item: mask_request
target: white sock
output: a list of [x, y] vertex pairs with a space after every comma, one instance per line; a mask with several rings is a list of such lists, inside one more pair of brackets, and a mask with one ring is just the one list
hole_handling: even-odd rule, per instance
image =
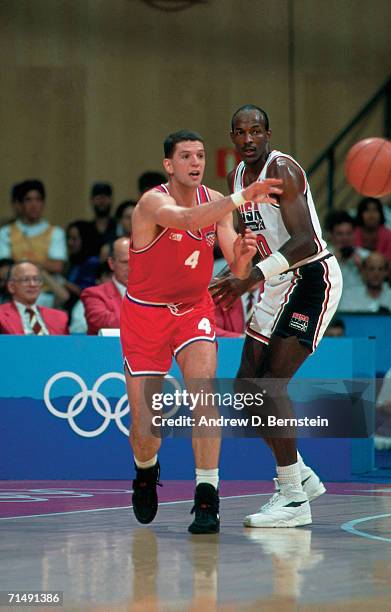
[[277, 466], [277, 472], [278, 480], [280, 485], [289, 484], [293, 485], [297, 488], [302, 489], [299, 463], [297, 462], [287, 466]]
[[196, 486], [201, 483], [206, 483], [210, 484], [214, 486], [216, 490], [218, 489], [219, 479], [219, 468], [213, 469], [204, 469], [196, 468], [195, 473], [196, 471]]
[[150, 459], [151, 460], [143, 461], [143, 462], [139, 460], [134, 456], [134, 461], [137, 467], [141, 469], [147, 469], [152, 467], [156, 465], [157, 461], [157, 454]]

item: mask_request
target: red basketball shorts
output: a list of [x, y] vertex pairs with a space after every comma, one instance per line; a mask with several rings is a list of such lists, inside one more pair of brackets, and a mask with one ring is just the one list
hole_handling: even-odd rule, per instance
[[181, 306], [177, 309], [171, 306], [161, 306], [141, 304], [134, 301], [128, 296], [124, 297], [121, 313], [121, 341], [124, 360], [130, 374], [135, 376], [148, 375], [165, 375], [171, 367], [172, 357], [176, 357], [180, 351], [190, 344], [197, 341], [203, 341], [215, 342], [215, 307], [208, 292], [201, 300], [191, 306]]

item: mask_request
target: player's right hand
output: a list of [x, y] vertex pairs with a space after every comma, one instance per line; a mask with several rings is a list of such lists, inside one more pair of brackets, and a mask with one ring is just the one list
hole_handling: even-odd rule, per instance
[[278, 204], [278, 200], [271, 195], [272, 194], [281, 195], [283, 191], [280, 186], [282, 186], [283, 181], [281, 179], [267, 178], [261, 181], [257, 181], [253, 183], [246, 188], [242, 190], [242, 196], [248, 201], [252, 201], [256, 203], [261, 202], [265, 200], [265, 194], [267, 197], [268, 202], [274, 204]]

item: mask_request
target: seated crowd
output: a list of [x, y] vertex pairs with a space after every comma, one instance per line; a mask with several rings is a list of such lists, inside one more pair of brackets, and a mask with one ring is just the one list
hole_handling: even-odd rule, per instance
[[[127, 273], [127, 259], [132, 213], [137, 201], [129, 199], [121, 203], [112, 217], [113, 193], [111, 183], [96, 182], [91, 186], [90, 200], [93, 216], [92, 220], [74, 220], [65, 229], [51, 224], [44, 216], [46, 193], [43, 183], [37, 179], [24, 181], [12, 187], [11, 196], [13, 219], [0, 227], [0, 333], [34, 333], [26, 312], [33, 309], [36, 318], [40, 323], [40, 334], [67, 333], [87, 333], [93, 335], [105, 328], [118, 328], [121, 299], [126, 291]], [[359, 202], [355, 218], [345, 211], [334, 211], [327, 216], [326, 223], [330, 249], [338, 260], [343, 274], [344, 288], [339, 308], [339, 312], [391, 313], [390, 263], [391, 259], [391, 231], [386, 225], [386, 218], [381, 202], [375, 198], [364, 198]], [[237, 299], [229, 309], [216, 306], [217, 335], [228, 337], [242, 336], [263, 288], [261, 283], [250, 292]], [[139, 177], [139, 194], [167, 180], [162, 173], [147, 172]], [[46, 323], [54, 308], [63, 311], [58, 320], [69, 324], [56, 327]], [[14, 321], [20, 315], [19, 326], [5, 324]], [[220, 268], [220, 260], [216, 259], [215, 271]]]

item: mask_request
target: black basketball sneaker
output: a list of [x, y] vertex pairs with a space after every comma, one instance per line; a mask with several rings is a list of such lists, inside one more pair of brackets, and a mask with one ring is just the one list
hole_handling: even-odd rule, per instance
[[219, 511], [219, 497], [218, 492], [213, 485], [206, 483], [200, 483], [196, 488], [195, 492], [194, 505], [191, 511], [195, 516], [193, 523], [189, 526], [188, 531], [193, 534], [205, 534], [218, 533], [220, 528]]
[[162, 486], [159, 481], [160, 471], [160, 465], [158, 460], [154, 467], [142, 469], [135, 466], [136, 472], [136, 477], [133, 481], [133, 492], [132, 497], [133, 511], [137, 520], [143, 524], [147, 524], [153, 521], [157, 513], [158, 507], [158, 498], [156, 488], [158, 486]]

